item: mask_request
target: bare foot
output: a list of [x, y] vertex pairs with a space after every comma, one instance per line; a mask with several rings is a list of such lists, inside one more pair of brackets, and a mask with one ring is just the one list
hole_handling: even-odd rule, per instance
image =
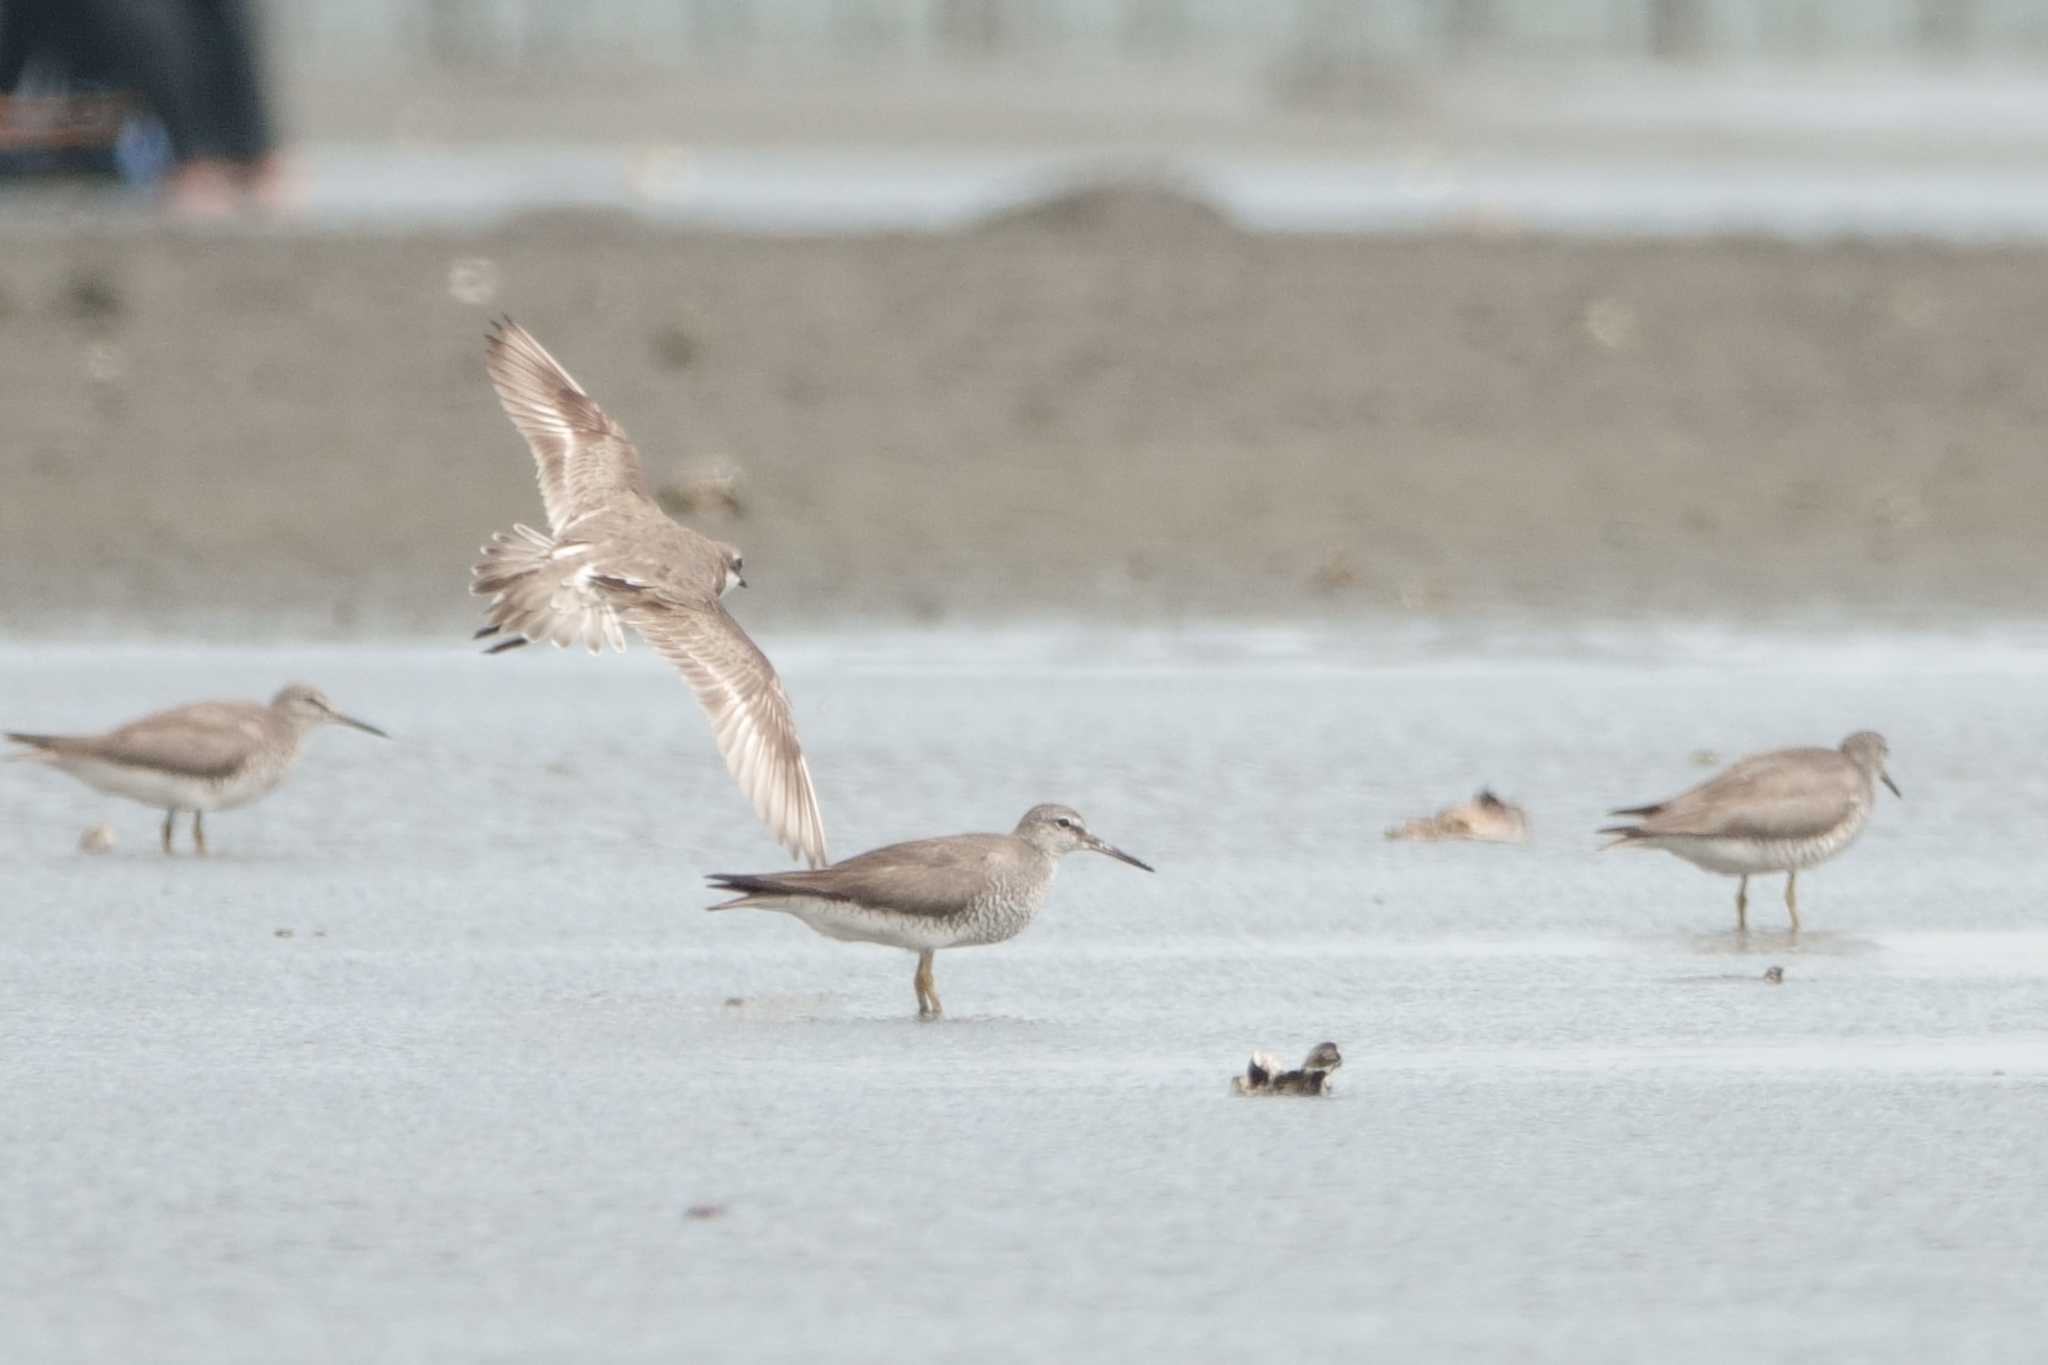
[[303, 200], [303, 183], [298, 166], [282, 153], [274, 151], [257, 160], [238, 167], [242, 187], [255, 207], [264, 214], [276, 217], [293, 216], [301, 209]]
[[207, 158], [183, 162], [166, 177], [163, 193], [166, 206], [172, 216], [187, 221], [217, 221], [232, 217], [240, 207], [240, 195], [231, 165], [223, 160]]

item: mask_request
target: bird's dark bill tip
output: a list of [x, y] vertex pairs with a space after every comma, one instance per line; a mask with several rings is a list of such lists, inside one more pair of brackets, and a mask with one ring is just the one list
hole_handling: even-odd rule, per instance
[[1117, 860], [1151, 873], [1157, 871], [1154, 867], [1146, 862], [1115, 847], [1104, 844], [1099, 850]]

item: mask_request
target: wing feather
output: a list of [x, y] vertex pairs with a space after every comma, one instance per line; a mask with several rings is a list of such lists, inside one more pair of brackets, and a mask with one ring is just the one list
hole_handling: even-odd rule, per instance
[[659, 602], [633, 605], [626, 618], [653, 647], [679, 671], [706, 712], [723, 759], [760, 818], [782, 846], [819, 868], [829, 863], [822, 819], [786, 692], [768, 659], [722, 607], [692, 608]]
[[539, 487], [551, 527], [558, 535], [578, 517], [628, 496], [653, 501], [635, 448], [629, 437], [526, 330], [507, 318], [497, 322], [487, 339], [486, 368], [508, 418], [527, 441], [536, 462]]
[[956, 914], [973, 898], [987, 892], [997, 864], [1024, 856], [1010, 835], [966, 834], [906, 842], [872, 850], [827, 867], [766, 874], [734, 874], [713, 876], [714, 884], [761, 899], [796, 896], [847, 902], [921, 916], [940, 917]]
[[1615, 813], [1642, 815], [1630, 832], [1636, 837], [1657, 836], [1787, 839], [1811, 838], [1837, 826], [1862, 795], [1861, 779], [1853, 762], [1833, 749], [1792, 749], [1751, 756], [1708, 781], [1653, 806]]
[[263, 718], [268, 708], [256, 704], [220, 702], [195, 704], [153, 714], [100, 735], [53, 738], [41, 746], [60, 763], [67, 758], [89, 758], [128, 766], [147, 767], [195, 778], [223, 781], [235, 773], [264, 739]]

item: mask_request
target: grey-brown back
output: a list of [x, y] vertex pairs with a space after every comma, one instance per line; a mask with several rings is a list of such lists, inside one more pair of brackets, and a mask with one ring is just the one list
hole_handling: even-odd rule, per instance
[[98, 760], [209, 780], [224, 780], [236, 774], [252, 756], [267, 748], [292, 749], [297, 739], [290, 726], [268, 705], [248, 702], [200, 702], [158, 712], [98, 735], [72, 736], [9, 735], [44, 752], [60, 765], [68, 758]]
[[1056, 860], [1013, 835], [974, 833], [912, 841], [878, 848], [824, 868], [765, 874], [715, 874], [709, 879], [718, 888], [742, 893], [738, 899], [711, 908], [732, 908], [783, 897], [803, 897], [844, 902], [916, 916], [943, 917], [957, 914], [1004, 888], [1025, 889], [1043, 884], [1052, 877]]
[[703, 609], [717, 605], [725, 589], [729, 549], [720, 543], [672, 520], [653, 503], [634, 503], [597, 513], [578, 523], [567, 538], [569, 542], [585, 542], [594, 546], [588, 562], [599, 570], [602, 586], [618, 594], [614, 604], [622, 610], [638, 607], [655, 610], [670, 608]]
[[1790, 840], [1817, 837], [1838, 827], [1859, 804], [1869, 804], [1872, 778], [1840, 750], [1814, 747], [1779, 750], [1747, 757], [1715, 777], [1665, 801], [1618, 810], [1613, 813], [1639, 817], [1634, 825], [1611, 827], [1603, 832], [1621, 835], [1624, 839], [1680, 836]]

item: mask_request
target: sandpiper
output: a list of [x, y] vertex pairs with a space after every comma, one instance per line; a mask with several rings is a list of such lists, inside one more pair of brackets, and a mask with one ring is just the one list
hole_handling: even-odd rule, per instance
[[295, 764], [306, 732], [322, 724], [343, 724], [388, 739], [383, 730], [339, 712], [315, 686], [294, 683], [280, 690], [269, 704], [237, 701], [197, 703], [157, 712], [100, 735], [68, 736], [8, 732], [7, 738], [29, 747], [19, 755], [61, 769], [96, 789], [163, 809], [162, 849], [171, 853], [175, 815], [190, 810], [194, 848], [204, 856], [203, 812], [246, 806], [275, 788]]
[[527, 331], [504, 318], [487, 337], [487, 369], [503, 408], [534, 454], [549, 533], [516, 524], [512, 533], [496, 532], [473, 571], [472, 593], [491, 598], [478, 639], [505, 633], [487, 652], [495, 653], [536, 640], [624, 650], [622, 623], [630, 624], [685, 678], [707, 713], [726, 766], [780, 845], [819, 868], [829, 862], [823, 823], [786, 694], [773, 666], [719, 602], [726, 590], [745, 586], [740, 550], [679, 525], [662, 512], [653, 499], [632, 441]]
[[1270, 1053], [1254, 1052], [1245, 1073], [1232, 1079], [1234, 1093], [1250, 1095], [1321, 1095], [1331, 1088], [1332, 1073], [1344, 1064], [1341, 1053], [1336, 1043], [1327, 1041], [1315, 1046], [1307, 1055], [1299, 1069], [1287, 1070]]
[[1151, 866], [1092, 835], [1077, 811], [1059, 804], [1041, 804], [1026, 812], [1011, 834], [972, 833], [893, 844], [817, 870], [761, 874], [715, 874], [708, 879], [717, 890], [742, 892], [737, 898], [708, 908], [715, 910], [749, 907], [787, 912], [827, 937], [891, 945], [918, 953], [914, 984], [920, 1017], [937, 1017], [943, 1012], [933, 979], [933, 958], [938, 949], [997, 943], [1022, 933], [1045, 903], [1061, 856], [1078, 849], [1098, 852], [1149, 872]]
[[1610, 812], [1636, 818], [1636, 823], [1606, 827], [1599, 832], [1617, 837], [1607, 847], [1664, 848], [1708, 871], [1740, 877], [1736, 901], [1738, 932], [1746, 932], [1747, 884], [1749, 876], [1775, 872], [1787, 873], [1785, 901], [1794, 933], [1800, 929], [1796, 895], [1797, 871], [1837, 855], [1859, 836], [1874, 803], [1875, 783], [1881, 780], [1897, 797], [1899, 790], [1886, 771], [1887, 742], [1876, 732], [1858, 731], [1835, 748], [1791, 748], [1747, 757], [1717, 776], [1666, 801]]

